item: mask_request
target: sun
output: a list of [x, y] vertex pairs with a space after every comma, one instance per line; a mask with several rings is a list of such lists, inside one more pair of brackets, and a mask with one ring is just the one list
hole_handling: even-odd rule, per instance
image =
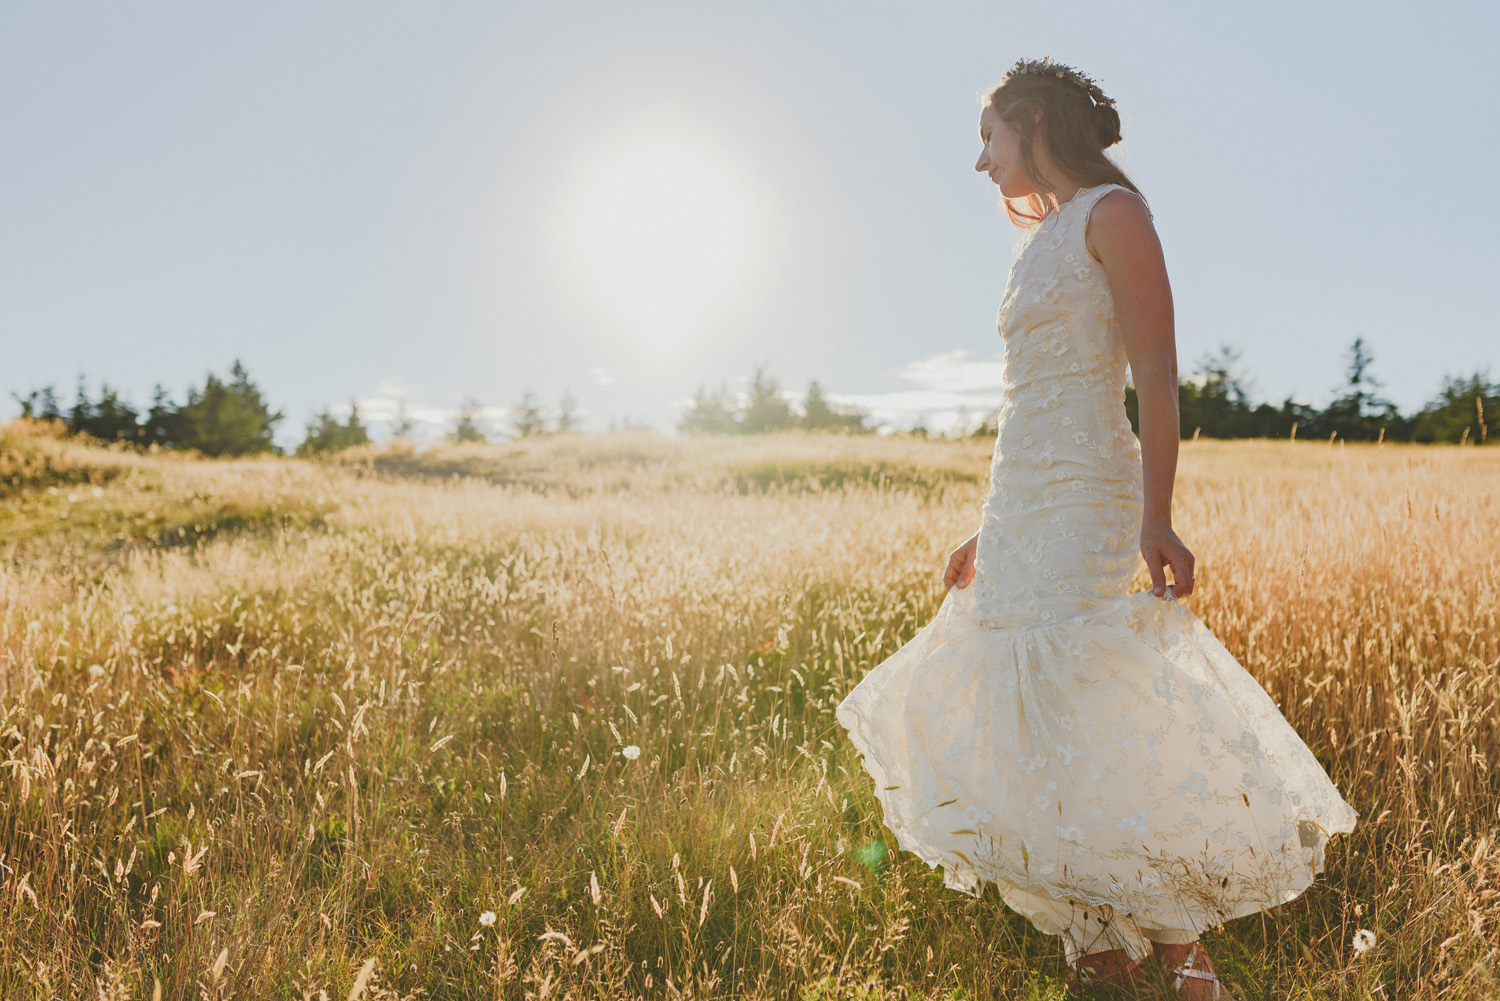
[[764, 266], [767, 234], [760, 194], [731, 156], [711, 142], [691, 135], [635, 132], [618, 143], [603, 143], [563, 184], [553, 234], [568, 293], [586, 298], [597, 315], [633, 328], [649, 342], [659, 345], [726, 318], [752, 290]]

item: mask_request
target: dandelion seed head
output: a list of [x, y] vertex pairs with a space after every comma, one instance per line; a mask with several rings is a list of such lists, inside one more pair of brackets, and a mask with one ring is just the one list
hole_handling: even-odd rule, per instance
[[639, 747], [634, 745], [629, 745], [622, 749], [621, 755], [628, 760], [635, 760], [640, 757], [641, 751]]
[[497, 920], [497, 916], [495, 912], [491, 911], [485, 911], [479, 917], [479, 923], [485, 927], [490, 927], [495, 925]]
[[1357, 955], [1363, 954], [1375, 945], [1376, 939], [1375, 933], [1368, 929], [1358, 929], [1354, 934], [1351, 942], [1351, 946]]

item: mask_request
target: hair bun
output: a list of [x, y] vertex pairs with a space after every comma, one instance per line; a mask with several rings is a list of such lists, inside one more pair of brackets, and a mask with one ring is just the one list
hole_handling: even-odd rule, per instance
[[1120, 116], [1111, 103], [1098, 103], [1093, 107], [1100, 149], [1106, 149], [1121, 141], [1122, 137]]

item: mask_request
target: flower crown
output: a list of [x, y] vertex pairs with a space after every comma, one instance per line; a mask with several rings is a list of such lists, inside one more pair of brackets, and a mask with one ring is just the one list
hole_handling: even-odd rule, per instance
[[1106, 96], [1100, 87], [1092, 78], [1069, 66], [1053, 61], [1050, 56], [1037, 60], [1018, 59], [1006, 73], [1007, 80], [1028, 76], [1040, 77], [1068, 82], [1080, 88], [1096, 106], [1114, 106], [1113, 100]]

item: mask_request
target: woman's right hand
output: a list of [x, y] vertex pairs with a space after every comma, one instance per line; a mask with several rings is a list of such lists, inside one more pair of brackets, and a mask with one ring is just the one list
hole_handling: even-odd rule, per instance
[[945, 589], [950, 589], [956, 585], [963, 589], [972, 581], [975, 571], [975, 562], [979, 535], [977, 531], [974, 536], [968, 539], [951, 554], [943, 580]]

